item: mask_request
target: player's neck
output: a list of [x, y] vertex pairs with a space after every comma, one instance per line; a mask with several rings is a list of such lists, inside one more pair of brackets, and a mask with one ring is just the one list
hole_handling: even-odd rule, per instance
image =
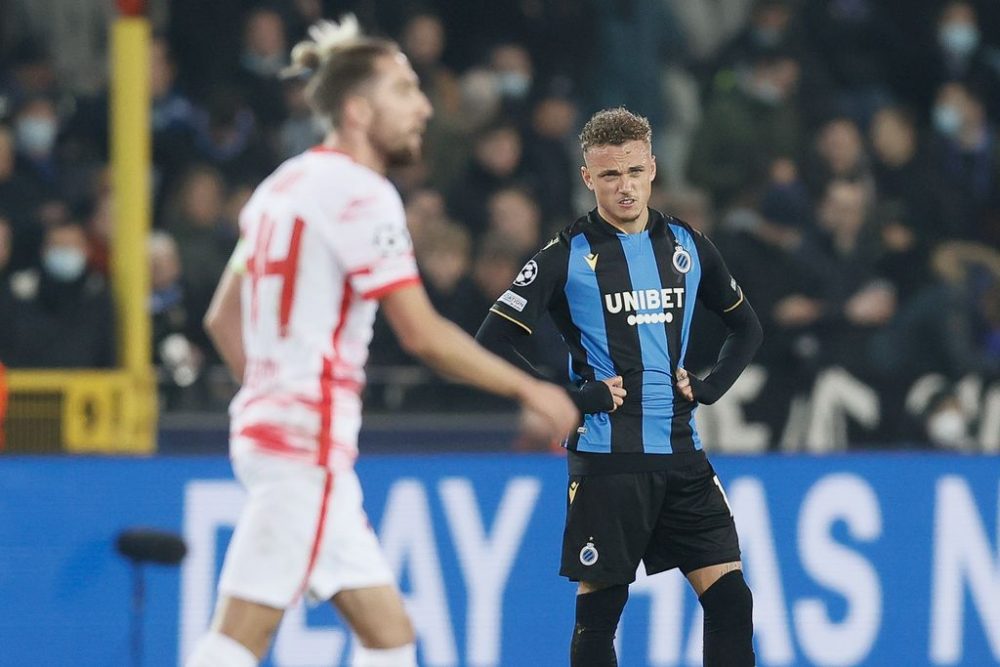
[[327, 135], [323, 143], [324, 147], [336, 150], [345, 153], [355, 162], [385, 176], [387, 168], [384, 160], [365, 137], [354, 136], [350, 133], [332, 132]]
[[598, 211], [603, 220], [623, 233], [628, 234], [636, 234], [645, 230], [649, 220], [649, 211], [648, 206], [639, 217], [632, 221], [623, 221], [615, 219], [599, 206]]

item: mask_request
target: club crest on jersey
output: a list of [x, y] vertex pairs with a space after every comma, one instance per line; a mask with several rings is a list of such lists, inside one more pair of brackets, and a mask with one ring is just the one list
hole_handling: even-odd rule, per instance
[[679, 273], [684, 274], [688, 273], [692, 267], [692, 259], [690, 253], [682, 247], [678, 245], [675, 248], [672, 258], [672, 262], [673, 266]]
[[581, 550], [579, 554], [579, 561], [585, 566], [591, 566], [597, 563], [599, 557], [599, 553], [593, 542], [588, 542]]
[[514, 281], [514, 285], [521, 286], [526, 286], [532, 283], [538, 275], [538, 268], [537, 264], [534, 260], [530, 260], [520, 271]]

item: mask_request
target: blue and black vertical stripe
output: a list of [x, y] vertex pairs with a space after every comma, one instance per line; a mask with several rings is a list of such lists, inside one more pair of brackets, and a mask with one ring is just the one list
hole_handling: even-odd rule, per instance
[[[702, 268], [692, 233], [682, 224], [672, 224], [653, 210], [647, 230], [637, 234], [623, 234], [593, 213], [573, 226], [569, 239], [569, 251], [564, 299], [552, 313], [570, 348], [570, 377], [601, 380], [621, 374], [628, 394], [624, 405], [612, 414], [587, 415], [579, 432], [567, 444], [573, 451], [595, 453], [667, 454], [696, 451], [701, 447], [693, 427], [693, 405], [676, 392], [674, 378], [675, 369], [683, 363]], [[661, 295], [664, 288], [685, 288], [678, 307], [676, 292], [672, 299], [673, 307], [626, 307], [620, 295], [649, 290]], [[673, 259], [678, 248], [683, 248], [691, 262], [679, 264], [687, 269], [686, 273], [675, 269]], [[618, 312], [610, 311], [609, 299]]]

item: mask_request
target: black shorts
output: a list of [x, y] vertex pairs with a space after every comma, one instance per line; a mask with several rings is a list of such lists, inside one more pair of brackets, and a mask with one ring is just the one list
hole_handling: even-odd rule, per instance
[[571, 475], [569, 481], [566, 524], [564, 533], [560, 574], [571, 580], [610, 584], [626, 584], [634, 581], [640, 560], [644, 562], [648, 575], [678, 567], [684, 574], [702, 567], [739, 560], [740, 550], [735, 526], [727, 500], [713, 468], [706, 459], [695, 464], [666, 470], [595, 475]]

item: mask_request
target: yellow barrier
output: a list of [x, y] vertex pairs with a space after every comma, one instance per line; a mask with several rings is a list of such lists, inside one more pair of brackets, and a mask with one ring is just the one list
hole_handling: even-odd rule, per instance
[[145, 376], [135, 375], [123, 370], [7, 370], [7, 382], [9, 391], [6, 422], [6, 451], [13, 453], [46, 453], [63, 451], [71, 453], [135, 454], [152, 453], [155, 448], [156, 406], [156, 388], [152, 372]]

